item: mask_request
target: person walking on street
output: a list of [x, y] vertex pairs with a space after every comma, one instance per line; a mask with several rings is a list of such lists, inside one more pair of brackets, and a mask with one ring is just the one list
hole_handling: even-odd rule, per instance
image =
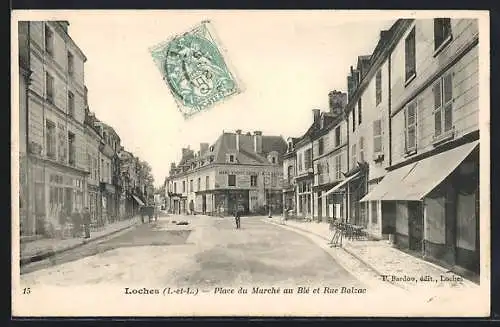
[[88, 207], [85, 207], [82, 215], [85, 233], [85, 238], [90, 238], [90, 229], [91, 219], [91, 215], [88, 209]]
[[236, 229], [240, 229], [241, 224], [240, 223], [241, 218], [240, 213], [240, 212], [237, 208], [235, 215]]

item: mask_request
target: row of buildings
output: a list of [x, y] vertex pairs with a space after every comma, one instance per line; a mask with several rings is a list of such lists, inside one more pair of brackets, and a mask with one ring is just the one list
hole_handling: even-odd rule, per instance
[[70, 216], [73, 211], [88, 207], [91, 213], [93, 224], [99, 226], [115, 220], [133, 216], [139, 206], [145, 203], [147, 187], [142, 172], [140, 160], [122, 147], [120, 137], [112, 127], [101, 121], [90, 111], [87, 101], [88, 92], [84, 80], [85, 55], [68, 34], [69, 23], [65, 21], [27, 21], [18, 23], [19, 39], [19, 155], [20, 168], [19, 172], [20, 226], [21, 236], [42, 235], [61, 227], [62, 218]]
[[269, 210], [281, 210], [298, 217], [308, 217], [316, 221], [336, 219], [362, 226], [373, 237], [382, 239], [393, 236], [396, 245], [414, 254], [466, 273], [478, 274], [479, 270], [479, 58], [478, 53], [479, 33], [477, 19], [399, 19], [388, 30], [382, 31], [373, 53], [359, 56], [347, 77], [347, 93], [332, 91], [329, 95], [329, 111], [314, 109], [312, 123], [302, 136], [285, 140], [281, 137], [265, 136], [260, 133], [224, 133], [212, 144], [201, 144], [198, 152], [184, 148], [179, 165], [172, 164], [165, 185], [167, 208], [172, 212], [216, 213], [241, 207], [246, 213], [265, 213]]
[[433, 19], [401, 19], [396, 21], [389, 30], [382, 31], [377, 45], [372, 54], [358, 56], [356, 67], [351, 67], [347, 80], [347, 94], [330, 92], [330, 111], [313, 110], [313, 121], [310, 127], [301, 137], [288, 139], [288, 147], [283, 159], [283, 200], [286, 207], [293, 208], [296, 215], [319, 220], [334, 218], [363, 226], [373, 237], [384, 238], [393, 235], [396, 245], [415, 254], [465, 273], [479, 273], [479, 57], [478, 49], [479, 39], [478, 20], [437, 18]]
[[282, 211], [282, 156], [286, 150], [286, 143], [282, 136], [271, 136], [263, 135], [261, 131], [248, 132], [244, 133], [240, 130], [233, 132], [223, 132], [213, 144], [201, 143], [198, 152], [188, 148], [182, 149], [182, 156], [179, 164], [171, 163], [169, 175], [165, 180], [165, 194], [166, 208], [169, 212], [181, 214], [186, 213], [190, 214], [227, 215], [232, 214], [235, 210], [239, 210], [246, 214], [251, 213], [276, 213]]

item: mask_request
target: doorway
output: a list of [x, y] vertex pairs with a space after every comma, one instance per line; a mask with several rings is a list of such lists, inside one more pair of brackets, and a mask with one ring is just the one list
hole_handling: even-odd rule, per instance
[[202, 213], [205, 214], [206, 214], [206, 195], [203, 195], [202, 198]]
[[322, 191], [319, 191], [317, 195], [318, 197], [318, 221], [322, 221], [322, 199], [321, 194], [322, 196]]
[[409, 233], [409, 246], [410, 250], [419, 252], [423, 252], [423, 245], [424, 223], [423, 216], [422, 203], [418, 201], [408, 201], [408, 211]]

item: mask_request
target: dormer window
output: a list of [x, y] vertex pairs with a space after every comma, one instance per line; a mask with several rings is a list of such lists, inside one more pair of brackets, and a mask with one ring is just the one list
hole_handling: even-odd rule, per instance
[[214, 146], [210, 146], [209, 151], [212, 152], [214, 151]]
[[229, 162], [233, 163], [234, 161], [234, 155], [229, 155]]
[[276, 158], [274, 157], [272, 157], [272, 160], [271, 160], [274, 165], [276, 162]]

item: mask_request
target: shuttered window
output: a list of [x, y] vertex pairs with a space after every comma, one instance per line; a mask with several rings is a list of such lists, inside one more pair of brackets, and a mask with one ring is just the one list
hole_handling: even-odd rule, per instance
[[449, 18], [435, 18], [434, 21], [434, 49], [437, 50], [446, 42], [451, 38], [451, 19]]
[[416, 58], [415, 35], [415, 28], [413, 28], [411, 32], [410, 32], [405, 40], [405, 80], [407, 81], [411, 79], [416, 73]]
[[412, 101], [406, 108], [405, 113], [405, 119], [406, 141], [406, 151], [408, 152], [412, 151], [416, 149], [416, 142], [417, 142], [416, 138], [417, 110], [417, 105], [416, 101]]
[[379, 70], [376, 75], [376, 105], [378, 105], [382, 100], [382, 75], [380, 70]]
[[382, 151], [382, 123], [380, 119], [379, 120], [375, 120], [373, 123], [373, 152], [376, 153], [381, 153]]
[[441, 136], [443, 134], [452, 130], [453, 126], [452, 110], [453, 96], [452, 74], [450, 73], [443, 77], [438, 80], [434, 85], [432, 89], [433, 90], [434, 106], [434, 124], [435, 128], [434, 132], [434, 136], [437, 137]]

